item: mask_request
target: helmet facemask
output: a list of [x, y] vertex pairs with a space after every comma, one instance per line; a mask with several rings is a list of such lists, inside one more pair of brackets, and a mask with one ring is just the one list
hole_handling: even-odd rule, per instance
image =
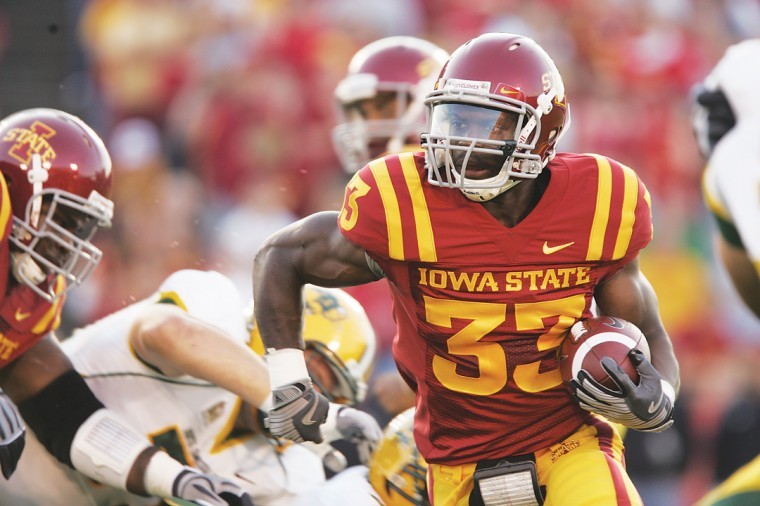
[[471, 200], [482, 202], [490, 200], [516, 185], [524, 179], [535, 179], [543, 168], [540, 155], [532, 153], [541, 132], [540, 116], [535, 109], [526, 103], [501, 97], [499, 101], [491, 101], [478, 97], [458, 96], [456, 101], [444, 101], [443, 92], [432, 92], [426, 102], [429, 114], [428, 125], [429, 133], [423, 134], [423, 146], [427, 151], [428, 181], [435, 186], [458, 188]]
[[339, 121], [332, 133], [334, 146], [343, 166], [347, 172], [352, 173], [357, 171], [370, 161], [387, 153], [401, 150], [410, 137], [416, 137], [424, 125], [424, 112], [420, 106], [414, 107], [415, 102], [412, 87], [405, 83], [392, 83], [378, 84], [376, 76], [368, 74], [355, 74], [346, 79], [336, 91]]
[[[99, 227], [110, 227], [113, 211], [113, 202], [93, 190], [88, 199], [59, 189], [46, 189], [34, 194], [27, 202], [24, 221], [13, 216], [13, 231], [9, 239], [15, 250], [13, 254], [13, 273], [17, 280], [29, 286], [39, 295], [50, 302], [72, 288], [83, 283], [100, 261], [103, 253], [89, 241]], [[53, 289], [54, 283], [42, 284], [52, 275], [60, 275], [66, 280], [66, 290], [59, 292]]]

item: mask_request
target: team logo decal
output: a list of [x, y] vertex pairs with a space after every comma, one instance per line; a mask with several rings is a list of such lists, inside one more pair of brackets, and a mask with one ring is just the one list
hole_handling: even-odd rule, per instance
[[49, 143], [49, 139], [58, 134], [53, 128], [39, 121], [35, 121], [29, 128], [13, 128], [6, 133], [2, 140], [4, 142], [11, 142], [13, 143], [8, 152], [10, 156], [28, 167], [31, 166], [32, 156], [39, 153], [42, 163], [50, 162], [56, 158], [56, 152]]

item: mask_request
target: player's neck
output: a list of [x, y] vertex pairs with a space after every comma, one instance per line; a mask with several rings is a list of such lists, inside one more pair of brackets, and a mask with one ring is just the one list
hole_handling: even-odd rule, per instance
[[537, 205], [545, 191], [549, 181], [549, 172], [544, 170], [538, 178], [533, 180], [527, 179], [493, 199], [482, 204], [490, 214], [506, 227], [511, 228], [520, 223]]

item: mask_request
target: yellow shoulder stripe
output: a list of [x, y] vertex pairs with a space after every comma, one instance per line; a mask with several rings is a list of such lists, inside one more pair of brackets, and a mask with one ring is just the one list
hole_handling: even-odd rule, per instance
[[713, 213], [724, 220], [729, 222], [733, 222], [729, 212], [709, 189], [707, 182], [707, 170], [703, 174], [701, 183], [702, 191], [707, 208]]
[[635, 220], [635, 213], [638, 197], [638, 181], [635, 172], [627, 166], [622, 165], [624, 176], [624, 194], [623, 205], [620, 228], [617, 237], [613, 254], [613, 261], [622, 258], [625, 254], [629, 246], [633, 231]]
[[420, 260], [426, 262], [433, 262], [437, 261], [437, 256], [433, 231], [426, 199], [423, 191], [419, 173], [415, 167], [413, 155], [408, 152], [399, 156], [405, 180], [409, 190], [412, 202]]
[[605, 235], [609, 218], [612, 184], [611, 168], [608, 160], [598, 155], [592, 155], [596, 160], [599, 172], [596, 205], [590, 235], [589, 244], [586, 257], [586, 261], [593, 261], [600, 260], [602, 255]]
[[0, 233], [5, 230], [5, 228], [11, 216], [11, 208], [10, 197], [8, 191], [7, 184], [4, 177], [0, 175]]
[[[59, 295], [51, 304], [47, 311], [42, 316], [32, 329], [33, 334], [38, 335], [49, 329], [53, 330], [57, 329], [60, 324], [61, 314], [61, 309], [65, 298]], [[64, 277], [61, 275], [57, 275], [55, 279], [55, 283], [53, 290], [55, 294], [60, 294], [65, 289], [66, 283]], [[54, 323], [51, 325], [51, 321]]]
[[[429, 213], [420, 178], [415, 166], [412, 154], [403, 154], [399, 156], [405, 182], [410, 193], [415, 225], [416, 237], [421, 261], [432, 262], [437, 260], [433, 230]], [[372, 161], [369, 165], [378, 187], [385, 213], [388, 238], [388, 250], [390, 258], [396, 260], [407, 260], [404, 245], [404, 232], [397, 194], [390, 177], [387, 165], [383, 159]]]
[[[596, 205], [590, 235], [586, 261], [596, 261], [602, 259], [604, 244], [609, 222], [613, 181], [612, 176], [612, 170], [609, 160], [605, 157], [594, 154], [599, 171]], [[628, 167], [622, 165], [624, 178], [623, 196], [621, 220], [619, 229], [610, 233], [616, 233], [615, 244], [612, 256], [613, 261], [622, 258], [630, 245], [635, 223], [635, 214], [638, 198], [638, 180], [634, 171]], [[649, 198], [648, 193], [644, 199]]]
[[401, 219], [397, 197], [391, 181], [387, 166], [382, 158], [368, 164], [372, 173], [377, 183], [383, 205], [386, 218], [386, 223], [388, 238], [388, 244], [389, 256], [391, 259], [404, 260], [403, 231], [401, 224]]

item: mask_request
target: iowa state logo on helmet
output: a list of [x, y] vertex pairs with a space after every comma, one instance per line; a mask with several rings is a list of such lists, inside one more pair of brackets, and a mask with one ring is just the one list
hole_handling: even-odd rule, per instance
[[32, 165], [31, 164], [32, 155], [39, 154], [43, 163], [53, 161], [56, 157], [56, 152], [50, 144], [48, 140], [58, 133], [51, 127], [39, 121], [34, 121], [29, 128], [17, 127], [9, 129], [1, 141], [13, 143], [8, 151], [9, 156], [28, 166]]

